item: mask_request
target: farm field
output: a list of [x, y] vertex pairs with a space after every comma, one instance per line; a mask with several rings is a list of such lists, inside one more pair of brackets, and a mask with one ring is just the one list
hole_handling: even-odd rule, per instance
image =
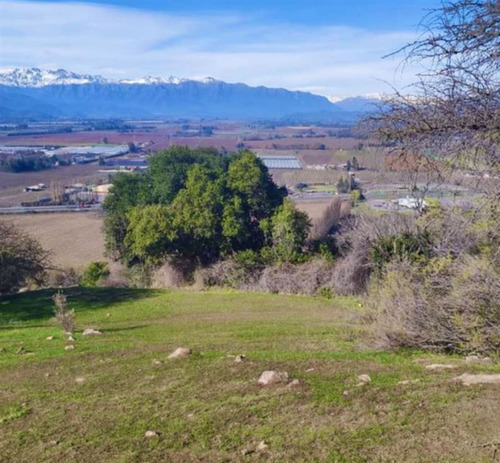
[[331, 198], [321, 200], [309, 200], [297, 201], [296, 205], [298, 209], [308, 214], [311, 220], [316, 220], [320, 218], [328, 205], [331, 201]]
[[13, 173], [0, 171], [0, 207], [7, 207], [21, 204], [21, 202], [38, 200], [41, 197], [50, 196], [50, 191], [34, 193], [28, 193], [22, 191], [24, 187], [40, 183], [45, 183], [49, 188], [52, 183], [63, 185], [77, 183], [91, 183], [95, 184], [108, 181], [108, 174], [99, 173], [101, 167], [97, 165], [85, 164], [87, 165], [74, 165], [33, 172]]
[[[52, 318], [52, 291], [47, 290], [0, 298], [0, 330], [0, 453], [3, 461], [97, 462], [288, 461], [355, 462], [493, 462], [500, 437], [499, 388], [494, 385], [465, 387], [453, 379], [463, 373], [500, 372], [499, 365], [469, 365], [459, 356], [437, 356], [414, 351], [384, 352], [371, 347], [371, 326], [365, 322], [367, 311], [356, 299], [340, 298], [329, 300], [309, 297], [254, 294], [220, 291], [201, 292], [73, 288], [66, 291], [70, 306], [76, 310], [77, 328], [73, 350], [65, 350], [65, 337]], [[256, 382], [264, 370], [286, 371], [290, 378], [285, 382], [263, 387]], [[188, 346], [193, 352], [188, 358], [172, 360], [166, 358], [178, 346]], [[455, 366], [453, 370], [425, 369], [427, 364], [446, 363]], [[103, 336], [82, 337], [83, 328], [99, 328]], [[359, 375], [369, 375], [371, 381], [360, 385]], [[246, 354], [246, 360], [236, 364], [234, 355]], [[144, 437], [147, 430], [157, 433], [151, 438]], [[292, 380], [298, 380], [298, 385], [286, 386]]]
[[37, 238], [44, 249], [52, 253], [52, 261], [55, 267], [67, 267], [82, 268], [94, 261], [106, 260], [104, 256], [104, 237], [102, 233], [102, 220], [97, 214], [89, 212], [83, 213], [69, 213], [62, 213], [27, 214], [19, 215], [0, 215], [0, 221], [12, 222], [31, 235]]

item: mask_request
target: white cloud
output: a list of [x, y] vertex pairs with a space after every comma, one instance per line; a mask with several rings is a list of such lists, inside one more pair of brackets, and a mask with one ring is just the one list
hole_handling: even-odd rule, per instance
[[321, 94], [346, 96], [388, 90], [383, 81], [402, 86], [411, 81], [411, 71], [402, 76], [395, 72], [397, 60], [381, 60], [382, 56], [414, 38], [413, 33], [401, 32], [378, 33], [342, 26], [319, 27], [263, 22], [255, 18], [232, 15], [185, 16], [83, 3], [60, 3], [15, 1], [3, 0], [0, 7], [0, 65], [4, 67], [18, 67], [65, 68], [76, 72], [100, 74], [110, 78], [137, 77], [148, 75], [175, 75], [183, 77], [212, 76], [225, 81], [308, 90]]

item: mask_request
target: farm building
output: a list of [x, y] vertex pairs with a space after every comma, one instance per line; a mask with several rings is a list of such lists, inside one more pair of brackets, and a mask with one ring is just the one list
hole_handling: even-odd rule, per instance
[[303, 168], [301, 164], [296, 156], [277, 156], [257, 155], [263, 162], [268, 169], [289, 169], [293, 170], [297, 169], [301, 169]]

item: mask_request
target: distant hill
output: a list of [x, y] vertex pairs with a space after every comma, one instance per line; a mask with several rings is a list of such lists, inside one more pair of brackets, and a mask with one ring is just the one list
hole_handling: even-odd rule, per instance
[[[194, 80], [171, 77], [149, 77], [115, 81], [98, 76], [82, 75], [61, 69], [54, 71], [37, 69], [18, 69], [0, 70], [0, 120], [70, 118], [161, 118], [166, 117], [256, 119], [286, 119], [343, 122], [353, 121], [364, 111], [362, 98], [344, 100], [334, 104], [324, 97], [305, 92], [291, 91], [279, 88], [251, 87], [242, 83], [228, 83], [211, 78]], [[365, 105], [373, 102], [365, 99]], [[356, 100], [355, 106], [348, 100]]]

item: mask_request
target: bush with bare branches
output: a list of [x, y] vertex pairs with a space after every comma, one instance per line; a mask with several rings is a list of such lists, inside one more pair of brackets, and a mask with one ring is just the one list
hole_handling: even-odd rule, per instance
[[49, 253], [43, 250], [37, 240], [23, 232], [13, 224], [0, 222], [0, 295], [15, 292], [31, 280], [38, 284], [43, 282], [44, 273], [49, 265]]
[[58, 292], [53, 295], [53, 299], [55, 306], [55, 315], [56, 321], [60, 324], [62, 328], [65, 333], [70, 334], [74, 332], [75, 326], [75, 314], [74, 309], [69, 309], [67, 303], [67, 298], [62, 292]]
[[395, 262], [389, 266], [383, 278], [372, 287], [371, 298], [380, 339], [385, 347], [407, 347], [455, 352], [485, 352], [498, 351], [500, 346], [500, 273], [485, 258], [468, 256], [458, 260], [438, 258], [422, 268], [406, 262]]

